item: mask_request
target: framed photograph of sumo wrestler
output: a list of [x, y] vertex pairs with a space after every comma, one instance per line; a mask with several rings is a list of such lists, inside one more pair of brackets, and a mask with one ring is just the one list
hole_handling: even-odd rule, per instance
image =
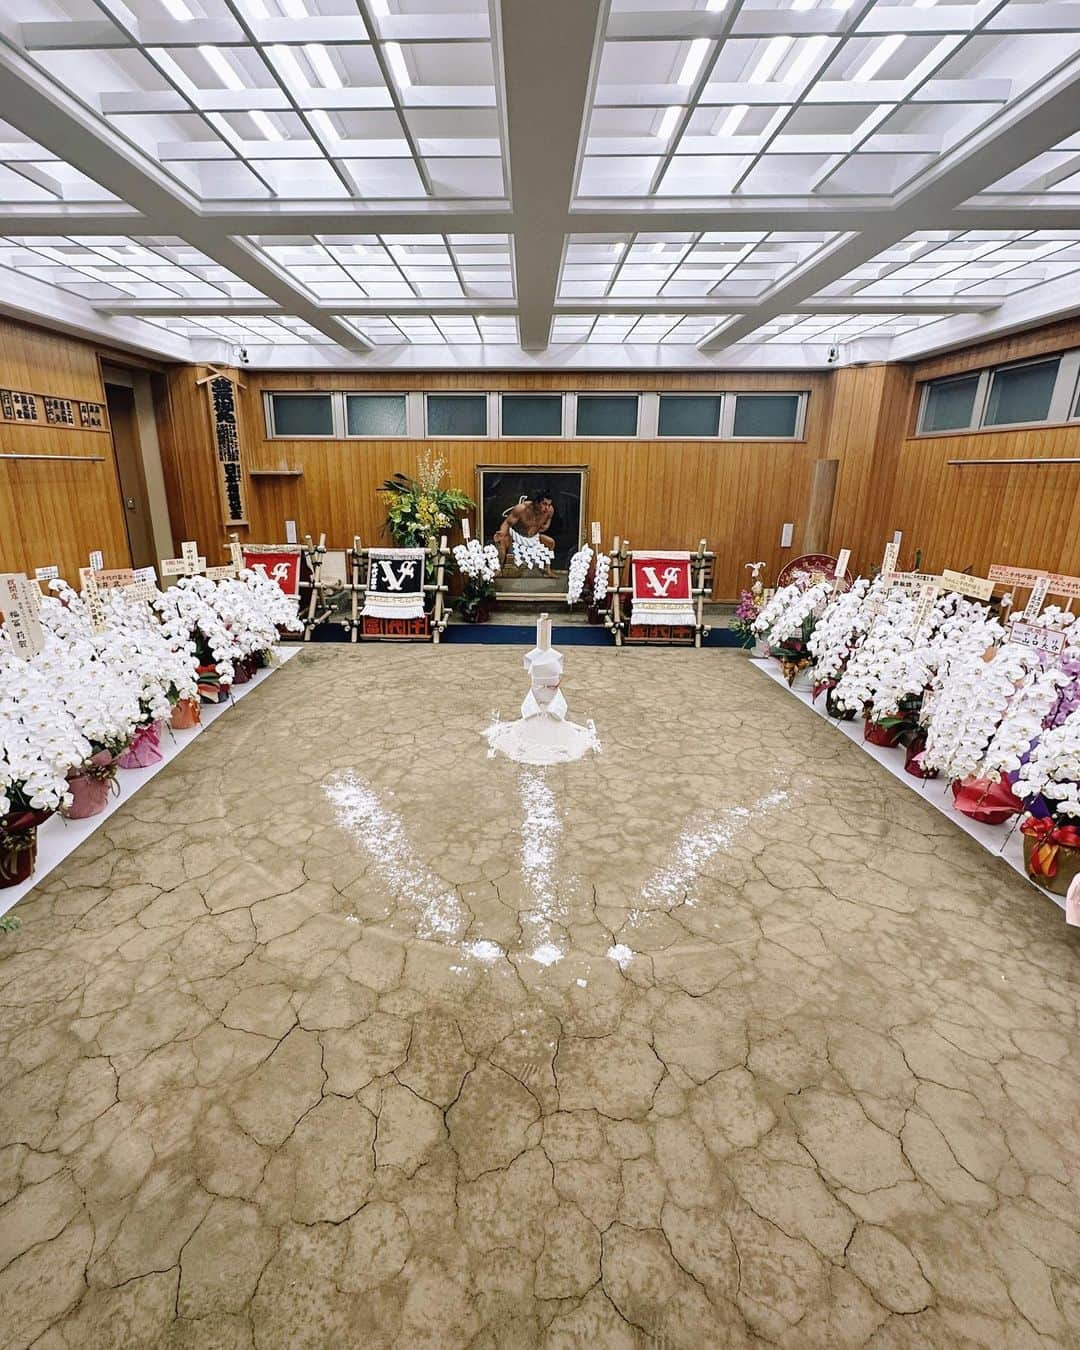
[[498, 600], [565, 600], [570, 557], [583, 545], [586, 531], [588, 470], [586, 466], [478, 465], [477, 472], [478, 533], [483, 543], [495, 543], [504, 566], [494, 583]]

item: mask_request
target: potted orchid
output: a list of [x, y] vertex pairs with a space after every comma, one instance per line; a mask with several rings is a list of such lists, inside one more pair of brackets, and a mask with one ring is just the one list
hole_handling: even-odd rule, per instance
[[0, 887], [15, 886], [31, 877], [36, 859], [38, 827], [52, 814], [72, 801], [68, 773], [73, 765], [85, 763], [93, 749], [57, 693], [47, 661], [44, 668], [14, 655], [5, 633], [0, 633], [0, 770]]
[[452, 551], [455, 563], [465, 579], [463, 589], [455, 604], [454, 608], [466, 622], [475, 623], [487, 622], [490, 618], [492, 606], [496, 594], [494, 580], [501, 569], [498, 551], [494, 544], [483, 545], [476, 537], [469, 537], [461, 544], [455, 546]]
[[843, 721], [855, 717], [855, 710], [838, 707], [832, 694], [853, 652], [857, 649], [873, 618], [873, 605], [884, 588], [883, 583], [859, 577], [849, 590], [837, 596], [821, 616], [806, 646], [813, 660], [813, 700], [825, 691], [827, 715]]
[[808, 574], [799, 573], [792, 584], [778, 590], [751, 625], [753, 633], [767, 642], [770, 652], [779, 661], [789, 686], [798, 673], [813, 664], [808, 644], [816, 625], [832, 594], [832, 585], [828, 580], [811, 584]]
[[751, 648], [756, 641], [753, 625], [759, 613], [752, 591], [745, 589], [740, 592], [739, 600], [729, 625], [730, 629], [738, 635], [741, 646], [745, 649]]
[[1045, 731], [1019, 770], [1015, 786], [1029, 813], [1021, 823], [1024, 839], [1025, 864], [1031, 878], [1055, 893], [1065, 895], [1072, 881], [1080, 874], [1080, 712], [1073, 712], [1060, 725]]

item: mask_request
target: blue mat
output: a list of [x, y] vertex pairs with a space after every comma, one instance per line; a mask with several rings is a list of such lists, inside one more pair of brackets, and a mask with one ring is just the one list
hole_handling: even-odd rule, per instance
[[[446, 643], [532, 646], [535, 641], [535, 627], [530, 624], [504, 624], [494, 623], [470, 624], [451, 622], [440, 639]], [[591, 625], [552, 625], [552, 641], [558, 648], [577, 645], [615, 648], [614, 639], [605, 627]], [[742, 645], [733, 631], [726, 628], [716, 628], [703, 639], [703, 646], [736, 648]], [[312, 642], [348, 642], [348, 636], [339, 626], [326, 626], [314, 631]]]
[[[483, 624], [450, 624], [442, 636], [442, 642], [533, 645], [535, 641], [535, 630], [533, 625], [487, 623]], [[552, 642], [557, 648], [578, 645], [615, 647], [614, 639], [605, 627], [588, 625], [552, 625]], [[703, 639], [703, 647], [737, 647], [742, 646], [735, 633], [726, 627], [714, 630]]]

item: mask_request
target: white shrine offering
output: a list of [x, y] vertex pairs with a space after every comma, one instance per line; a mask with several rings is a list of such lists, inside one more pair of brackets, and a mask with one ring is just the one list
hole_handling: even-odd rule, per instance
[[551, 646], [551, 620], [547, 614], [541, 614], [537, 623], [537, 645], [524, 656], [524, 667], [530, 678], [530, 687], [521, 706], [521, 718], [512, 722], [495, 722], [485, 734], [490, 746], [489, 754], [501, 753], [519, 763], [541, 765], [579, 760], [590, 750], [599, 751], [600, 747], [592, 721], [582, 726], [566, 719], [567, 703], [560, 689], [564, 663], [563, 654]]

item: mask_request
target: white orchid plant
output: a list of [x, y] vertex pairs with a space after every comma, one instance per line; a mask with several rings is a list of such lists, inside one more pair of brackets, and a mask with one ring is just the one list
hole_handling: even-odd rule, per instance
[[90, 758], [92, 746], [61, 697], [48, 661], [43, 665], [16, 657], [6, 634], [0, 631], [0, 834], [7, 825], [18, 825], [24, 812], [50, 813], [71, 802], [67, 773]]

